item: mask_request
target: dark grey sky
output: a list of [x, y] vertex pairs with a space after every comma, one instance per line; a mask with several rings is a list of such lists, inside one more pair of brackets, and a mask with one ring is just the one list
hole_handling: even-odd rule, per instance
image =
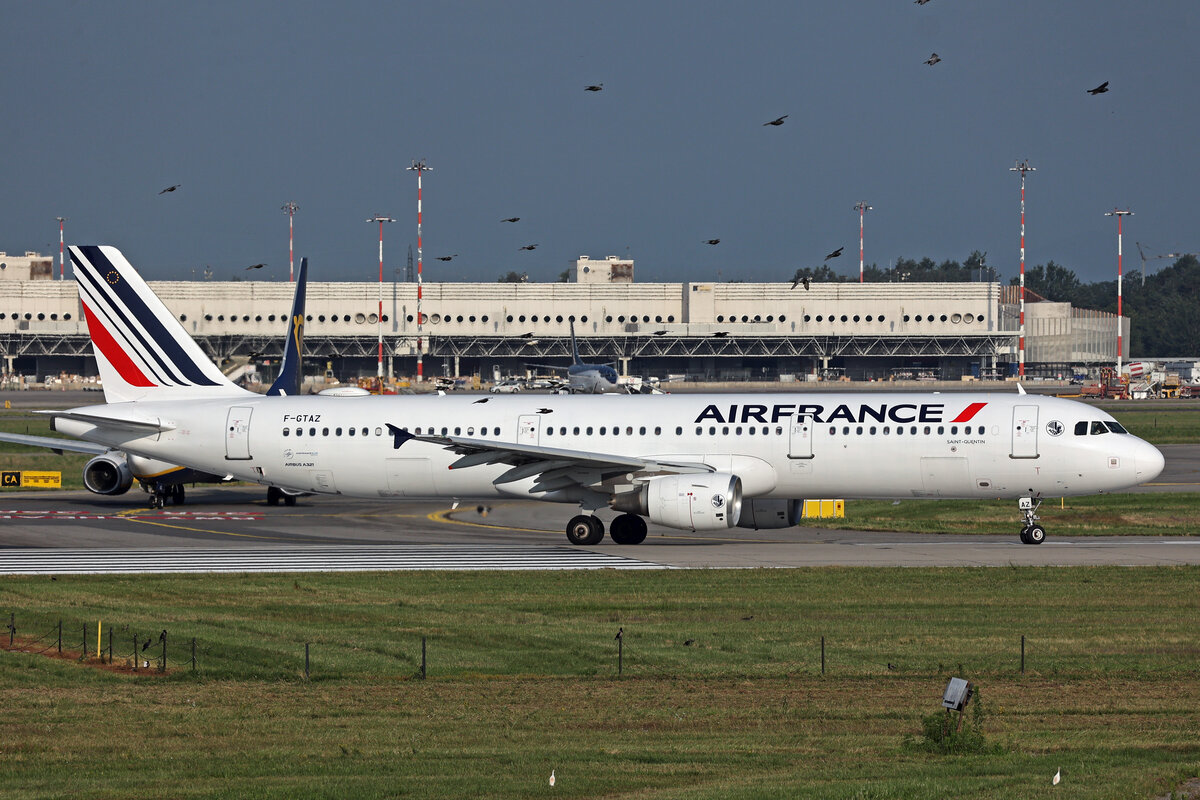
[[[1092, 281], [1116, 276], [1116, 223], [1103, 212], [1128, 207], [1125, 272], [1138, 268], [1136, 239], [1154, 253], [1200, 249], [1195, 190], [1200, 171], [1195, 45], [1200, 35], [1200, 5], [1192, 0], [933, 0], [922, 7], [908, 0], [701, 2], [160, 3], [42, 2], [5, 4], [0, 62], [5, 190], [0, 195], [0, 249], [57, 251], [57, 215], [67, 216], [67, 242], [116, 244], [150, 278], [185, 278], [211, 264], [219, 280], [265, 260], [257, 279], [287, 278], [287, 200], [296, 201], [296, 255], [310, 255], [313, 280], [369, 280], [377, 275], [377, 228], [364, 220], [378, 211], [400, 219], [385, 230], [385, 269], [399, 268], [416, 236], [416, 188], [410, 160], [425, 157], [424, 230], [426, 280], [491, 280], [511, 269], [551, 281], [580, 254], [633, 256], [640, 280], [782, 280], [844, 245], [837, 269], [857, 274], [857, 200], [874, 205], [866, 220], [866, 261], [886, 266], [897, 257], [964, 258], [977, 248], [1008, 278], [1018, 271], [1019, 189], [1013, 163], [1026, 158], [1039, 170], [1027, 179], [1027, 265], [1056, 261]], [[944, 60], [932, 68], [922, 63], [934, 51]], [[1109, 94], [1085, 94], [1107, 79]], [[784, 126], [762, 126], [785, 113]]]

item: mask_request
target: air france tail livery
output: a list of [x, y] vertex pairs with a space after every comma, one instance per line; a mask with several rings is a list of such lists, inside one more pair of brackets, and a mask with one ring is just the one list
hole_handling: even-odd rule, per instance
[[609, 524], [609, 535], [618, 544], [637, 544], [646, 537], [646, 520], [684, 530], [788, 527], [798, 523], [802, 497], [1018, 499], [1023, 518], [1022, 542], [1037, 544], [1046, 537], [1035, 513], [1041, 497], [1087, 495], [1128, 488], [1156, 477], [1165, 465], [1161, 453], [1098, 409], [1066, 400], [1028, 395], [884, 393], [545, 396], [258, 396], [233, 385], [212, 365], [115, 247], [71, 247], [71, 255], [108, 404], [51, 413], [57, 430], [95, 443], [283, 490], [364, 497], [511, 497], [575, 504], [582, 510], [565, 528], [572, 544], [595, 545], [604, 537], [604, 525], [592, 512], [606, 507], [622, 513]]
[[[83, 483], [90, 492], [103, 495], [117, 495], [126, 493], [136, 479], [149, 495], [151, 507], [163, 508], [168, 498], [176, 505], [184, 503], [186, 483], [222, 483], [234, 477], [224, 470], [217, 473], [206, 472], [159, 459], [125, 452], [106, 445], [72, 441], [59, 438], [0, 433], [0, 440], [46, 448], [59, 453], [66, 451], [87, 453], [95, 456], [83, 467]], [[268, 395], [299, 395], [302, 387], [303, 326], [305, 317], [307, 258], [302, 258], [296, 281], [292, 309], [283, 348], [284, 353], [279, 375], [267, 391]], [[294, 505], [296, 495], [281, 493], [276, 487], [268, 487], [268, 501], [273, 505], [282, 500]]]

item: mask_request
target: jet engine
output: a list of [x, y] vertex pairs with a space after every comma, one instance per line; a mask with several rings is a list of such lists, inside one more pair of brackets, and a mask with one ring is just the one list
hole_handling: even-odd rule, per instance
[[738, 527], [752, 529], [775, 529], [793, 527], [799, 524], [803, 516], [803, 500], [754, 498], [743, 501], [741, 516], [737, 522]]
[[742, 485], [738, 476], [727, 473], [672, 475], [653, 479], [637, 491], [617, 496], [612, 503], [612, 509], [643, 515], [658, 524], [685, 530], [718, 530], [734, 527], [738, 522], [742, 504]]
[[133, 480], [133, 475], [124, 459], [115, 458], [109, 455], [100, 455], [90, 460], [83, 469], [83, 481], [86, 488], [93, 493], [104, 495], [117, 495], [125, 493], [131, 487]]

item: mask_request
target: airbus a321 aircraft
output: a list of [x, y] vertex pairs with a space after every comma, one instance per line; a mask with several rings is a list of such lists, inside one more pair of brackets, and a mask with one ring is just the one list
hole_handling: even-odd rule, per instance
[[263, 397], [226, 381], [115, 247], [71, 247], [72, 261], [108, 404], [51, 412], [55, 430], [139, 455], [293, 491], [364, 497], [526, 498], [573, 504], [584, 510], [565, 527], [571, 543], [594, 546], [604, 537], [604, 525], [592, 512], [606, 507], [622, 513], [608, 527], [617, 544], [638, 544], [646, 537], [646, 520], [683, 530], [789, 527], [798, 524], [802, 497], [1019, 499], [1023, 542], [1037, 544], [1046, 538], [1036, 513], [1041, 497], [1086, 495], [1128, 488], [1156, 477], [1164, 467], [1163, 455], [1098, 409], [1067, 400], [1018, 394], [875, 393], [546, 396], [452, 396]]

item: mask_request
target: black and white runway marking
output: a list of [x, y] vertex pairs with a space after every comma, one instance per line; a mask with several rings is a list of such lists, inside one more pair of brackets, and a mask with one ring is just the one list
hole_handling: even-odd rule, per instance
[[475, 571], [479, 570], [667, 569], [662, 565], [619, 556], [567, 547], [490, 545], [416, 545], [314, 546], [243, 548], [29, 549], [16, 548], [0, 551], [0, 574], [166, 574], [181, 573], [320, 572], [429, 570]]

